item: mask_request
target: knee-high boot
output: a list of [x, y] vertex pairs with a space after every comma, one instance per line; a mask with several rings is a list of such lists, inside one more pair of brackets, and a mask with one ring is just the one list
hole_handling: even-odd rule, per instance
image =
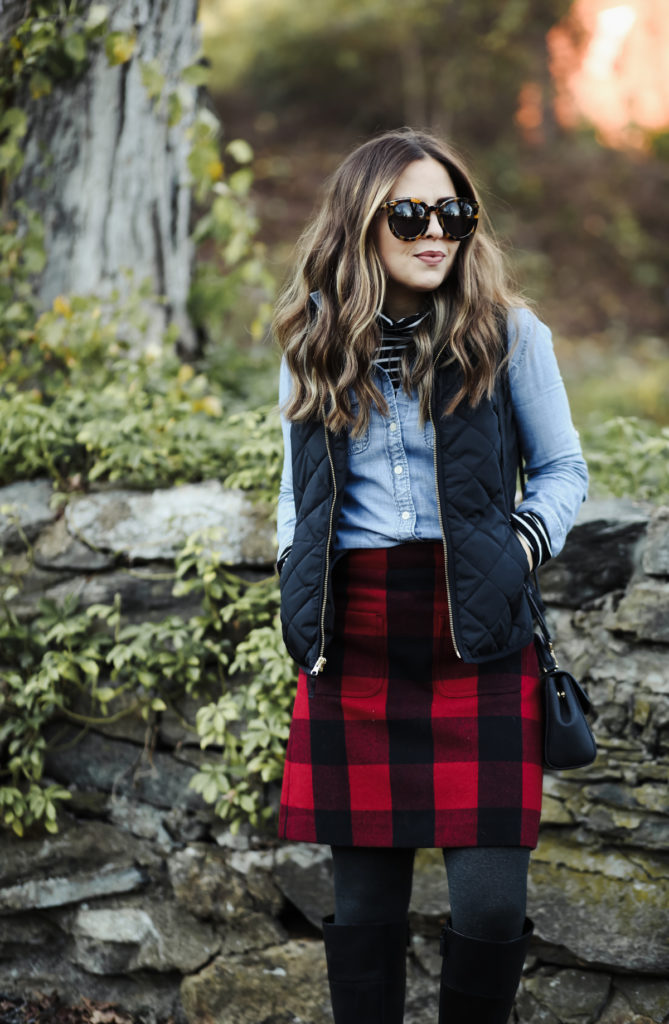
[[533, 926], [530, 920], [526, 919], [522, 935], [511, 941], [486, 941], [466, 936], [455, 931], [448, 925], [442, 930], [441, 949], [443, 958], [440, 995], [439, 1024], [507, 1024], [520, 978]]
[[406, 974], [406, 953], [408, 929], [406, 923], [351, 925], [336, 925], [331, 917], [323, 920], [323, 931], [333, 1012], [335, 1024], [403, 1024]]

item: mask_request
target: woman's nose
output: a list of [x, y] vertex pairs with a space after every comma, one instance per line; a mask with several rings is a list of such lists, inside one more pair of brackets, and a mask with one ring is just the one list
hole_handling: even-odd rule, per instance
[[424, 237], [429, 237], [442, 238], [444, 234], [443, 230], [440, 225], [435, 211], [431, 211], [430, 217], [427, 230]]

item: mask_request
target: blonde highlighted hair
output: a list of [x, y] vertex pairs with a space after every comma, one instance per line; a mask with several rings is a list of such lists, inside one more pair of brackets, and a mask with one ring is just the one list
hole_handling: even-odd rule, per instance
[[[404, 129], [385, 133], [355, 149], [332, 176], [321, 209], [299, 240], [297, 266], [277, 304], [273, 327], [294, 382], [291, 399], [283, 412], [293, 421], [321, 418], [335, 433], [348, 428], [356, 435], [366, 431], [372, 406], [387, 415], [387, 405], [373, 378], [373, 361], [380, 342], [378, 315], [385, 302], [386, 274], [375, 245], [373, 224], [380, 206], [392, 196], [393, 184], [410, 163], [430, 156], [446, 167], [459, 197], [477, 198], [471, 178], [455, 151], [430, 133]], [[435, 367], [440, 358], [457, 362], [462, 372], [462, 386], [444, 413], [450, 413], [465, 397], [473, 406], [493, 391], [496, 375], [506, 356], [499, 323], [508, 308], [525, 304], [508, 283], [501, 251], [487, 228], [485, 213], [474, 235], [460, 243], [454, 264], [442, 286], [425, 296], [430, 315], [416, 329], [414, 350], [404, 352], [402, 368], [403, 386], [410, 393], [417, 390], [422, 420], [429, 418], [429, 405]], [[309, 297], [316, 290], [321, 294], [318, 311]], [[352, 407], [350, 388], [357, 398], [357, 414]]]

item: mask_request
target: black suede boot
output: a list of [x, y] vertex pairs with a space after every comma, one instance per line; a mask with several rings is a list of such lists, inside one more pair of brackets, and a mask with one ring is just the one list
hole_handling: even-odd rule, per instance
[[507, 1024], [520, 978], [533, 926], [530, 920], [526, 919], [522, 935], [516, 939], [508, 941], [486, 941], [466, 936], [455, 931], [448, 925], [442, 930], [441, 953], [444, 958], [441, 977], [439, 1024]]
[[333, 1012], [335, 1024], [402, 1024], [404, 1013], [406, 970], [407, 924], [336, 925], [331, 917], [323, 920], [323, 931]]

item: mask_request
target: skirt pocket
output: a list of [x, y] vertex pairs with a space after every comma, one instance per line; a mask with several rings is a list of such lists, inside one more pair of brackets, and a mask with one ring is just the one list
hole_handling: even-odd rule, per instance
[[336, 630], [328, 655], [325, 671], [317, 680], [315, 690], [317, 696], [357, 697], [367, 697], [375, 695], [381, 690], [387, 678], [387, 664], [386, 641], [383, 616], [379, 613], [357, 610], [350, 608], [346, 611], [341, 631]]
[[435, 637], [435, 663], [433, 671], [434, 687], [439, 695], [450, 698], [483, 697], [503, 694], [520, 693], [521, 681], [520, 652], [483, 664], [466, 663], [455, 656], [451, 637], [449, 616], [446, 614], [437, 616], [438, 633]]

